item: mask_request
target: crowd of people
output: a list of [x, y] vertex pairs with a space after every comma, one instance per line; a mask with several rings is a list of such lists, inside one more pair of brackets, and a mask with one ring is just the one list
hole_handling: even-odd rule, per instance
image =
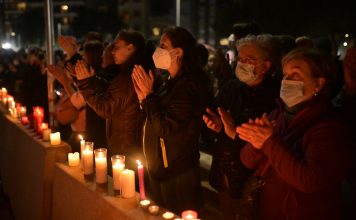
[[[355, 170], [356, 136], [355, 120], [356, 92], [356, 49], [349, 48], [344, 59], [340, 60], [333, 53], [331, 40], [315, 41], [305, 36], [297, 38], [291, 36], [264, 34], [254, 22], [234, 24], [230, 51], [205, 45], [199, 45], [193, 35], [183, 27], [169, 27], [162, 33], [158, 46], [138, 32], [125, 30], [120, 31], [113, 42], [104, 42], [100, 34], [91, 31], [80, 44], [73, 36], [59, 36], [55, 65], [45, 65], [45, 52], [39, 48], [33, 48], [12, 54], [2, 51], [0, 63], [0, 84], [31, 110], [36, 105], [47, 106], [47, 74], [52, 74], [57, 81], [55, 88], [59, 95], [58, 109], [65, 101], [74, 110], [69, 113], [70, 120], [62, 120], [63, 115], [56, 115], [61, 124], [58, 129], [68, 131], [65, 138], [75, 151], [79, 151], [77, 134], [85, 134], [86, 139], [94, 142], [96, 148], [107, 147], [109, 156], [119, 154], [126, 155], [128, 167], [134, 169], [136, 159], [140, 159], [147, 169], [148, 194], [152, 200], [176, 213], [189, 209], [204, 212], [200, 182], [199, 150], [207, 151], [213, 158], [209, 179], [210, 185], [218, 191], [222, 219], [249, 219], [241, 204], [251, 177], [260, 177], [257, 197], [253, 202], [256, 219], [331, 219], [349, 219], [355, 206], [356, 180]], [[344, 194], [345, 188], [350, 191]]]

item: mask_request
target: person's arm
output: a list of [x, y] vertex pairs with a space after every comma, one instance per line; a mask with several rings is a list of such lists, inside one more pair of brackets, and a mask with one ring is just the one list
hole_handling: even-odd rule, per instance
[[247, 143], [241, 150], [240, 153], [240, 157], [241, 161], [247, 168], [252, 169], [256, 169], [259, 165], [263, 159], [263, 157], [265, 157], [262, 151], [258, 149], [255, 149], [251, 144]]
[[279, 176], [290, 185], [303, 192], [313, 192], [324, 189], [341, 181], [348, 169], [350, 158], [350, 154], [347, 148], [350, 146], [346, 135], [347, 131], [344, 127], [337, 123], [324, 123], [314, 127], [311, 131], [304, 134], [303, 143], [305, 150], [303, 157], [298, 157], [281, 139], [274, 135], [265, 142], [262, 148], [263, 153], [267, 156], [271, 165], [278, 175]]
[[79, 110], [83, 109], [86, 105], [86, 102], [82, 94], [80, 93], [82, 92], [77, 92], [73, 93], [70, 97], [70, 100], [72, 104], [75, 108]]

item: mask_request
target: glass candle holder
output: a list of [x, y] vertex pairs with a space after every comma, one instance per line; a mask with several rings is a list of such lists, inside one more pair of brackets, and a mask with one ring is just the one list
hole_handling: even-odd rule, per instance
[[125, 156], [123, 155], [113, 155], [111, 158], [112, 165], [113, 179], [113, 186], [114, 190], [119, 190], [121, 195], [121, 173], [125, 168]]
[[96, 182], [100, 184], [102, 183], [106, 183], [107, 181], [107, 149], [105, 148], [100, 148], [95, 150], [94, 149], [95, 161], [96, 178]]
[[82, 155], [83, 167], [83, 171], [85, 175], [89, 175], [93, 173], [94, 171], [94, 156], [93, 152], [94, 144], [93, 142], [85, 142], [85, 146], [82, 152], [81, 157]]
[[146, 199], [145, 200], [141, 200], [140, 202], [140, 206], [145, 209], [147, 209], [147, 208], [151, 203], [151, 201]]
[[57, 145], [61, 144], [61, 141], [60, 132], [54, 132], [56, 133], [51, 133], [50, 136], [50, 141], [51, 145]]
[[197, 219], [198, 217], [198, 213], [196, 211], [192, 210], [187, 210], [183, 211], [181, 215], [182, 217], [182, 219]]
[[174, 213], [170, 212], [166, 212], [162, 214], [162, 217], [165, 219], [173, 219], [175, 217]]
[[159, 208], [160, 210], [159, 206], [155, 205], [150, 205], [148, 208], [149, 213], [153, 215], [157, 215], [159, 212]]

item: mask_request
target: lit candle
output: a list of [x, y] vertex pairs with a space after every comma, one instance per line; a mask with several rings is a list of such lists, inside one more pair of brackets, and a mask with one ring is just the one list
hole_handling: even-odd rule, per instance
[[159, 211], [159, 206], [155, 205], [150, 205], [148, 208], [149, 213], [154, 214], [152, 215], [157, 215]]
[[44, 129], [42, 132], [42, 136], [44, 141], [49, 141], [50, 139], [51, 129], [47, 128], [48, 129]]
[[13, 97], [8, 95], [7, 98], [8, 109], [9, 108], [15, 108], [16, 103], [15, 102]]
[[105, 148], [100, 148], [95, 150], [94, 149], [95, 160], [96, 178], [96, 182], [100, 184], [101, 183], [106, 183], [107, 181], [107, 149]]
[[113, 155], [111, 158], [112, 163], [113, 181], [113, 186], [114, 190], [118, 190], [121, 191], [121, 181], [120, 176], [121, 178], [121, 173], [125, 168], [125, 156], [123, 155]]
[[41, 123], [40, 128], [39, 126], [38, 133], [41, 134], [42, 134], [43, 130], [48, 129], [48, 123]]
[[51, 145], [59, 145], [61, 143], [60, 132], [54, 132], [56, 133], [51, 133], [50, 136], [50, 141]]
[[144, 199], [146, 200], [142, 200], [141, 199], [140, 204], [141, 207], [146, 209], [151, 203], [150, 200]]
[[21, 121], [22, 124], [24, 125], [28, 125], [29, 124], [29, 120], [27, 116], [22, 116]]
[[198, 213], [196, 211], [190, 210], [186, 210], [181, 213], [183, 214], [181, 214], [183, 219], [197, 219], [198, 217]]
[[69, 166], [78, 166], [80, 163], [79, 157], [79, 153], [77, 152], [73, 153], [68, 153], [68, 162]]
[[24, 106], [23, 105], [20, 109], [20, 117], [26, 116], [27, 112], [27, 108]]
[[122, 197], [125, 198], [131, 198], [135, 196], [135, 171], [126, 169], [121, 172], [121, 185]]
[[[1, 92], [1, 97], [4, 102], [4, 98], [5, 100], [7, 96], [7, 89], [4, 87], [2, 87]], [[6, 103], [5, 101], [4, 103]]]
[[173, 214], [175, 213], [170, 212], [166, 212], [162, 214], [162, 217], [165, 219], [173, 219], [175, 215]]
[[[79, 133], [78, 137], [80, 140], [80, 153], [82, 156], [83, 152], [83, 151], [85, 147], [85, 140], [84, 140], [82, 135], [80, 134]], [[81, 166], [83, 169], [83, 161], [81, 157]]]
[[87, 175], [92, 174], [94, 171], [94, 166], [93, 151], [94, 143], [92, 142], [85, 142], [85, 147], [83, 151], [82, 151], [83, 169], [84, 174]]
[[145, 194], [144, 177], [144, 170], [143, 166], [139, 160], [136, 160], [138, 167], [137, 166], [138, 171], [139, 185], [140, 199], [142, 200], [146, 198]]

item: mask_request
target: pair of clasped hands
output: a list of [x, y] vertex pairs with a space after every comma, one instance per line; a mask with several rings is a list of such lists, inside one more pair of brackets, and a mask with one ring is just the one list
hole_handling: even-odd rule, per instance
[[244, 123], [239, 126], [235, 127], [234, 121], [230, 113], [220, 107], [217, 109], [218, 113], [217, 114], [209, 108], [206, 109], [206, 114], [203, 115], [203, 120], [208, 128], [218, 133], [224, 128], [225, 134], [232, 139], [236, 139], [236, 134], [238, 134], [239, 138], [245, 141], [250, 143], [253, 147], [257, 149], [261, 149], [266, 140], [272, 135], [274, 126], [272, 122], [271, 123], [267, 117], [267, 115], [265, 112], [259, 119], [258, 116], [255, 120], [249, 119], [248, 122]]

